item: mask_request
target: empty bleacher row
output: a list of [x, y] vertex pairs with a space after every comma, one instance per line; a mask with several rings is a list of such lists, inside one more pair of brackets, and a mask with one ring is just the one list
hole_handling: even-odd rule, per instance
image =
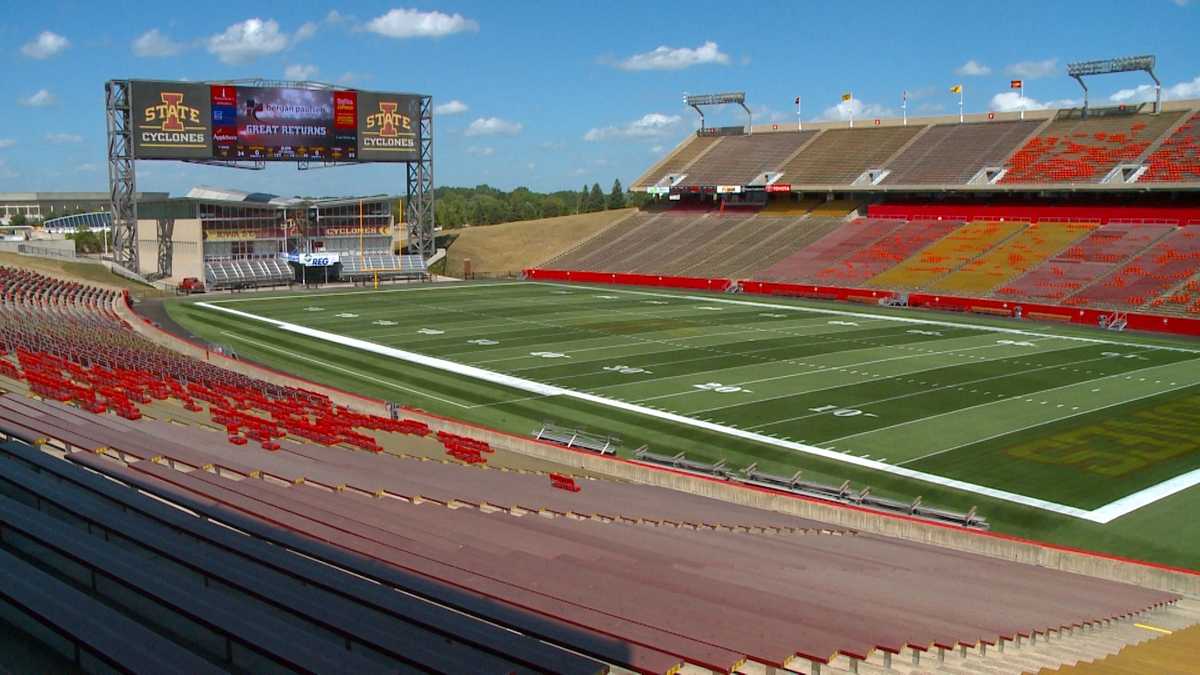
[[391, 277], [420, 277], [425, 275], [427, 271], [424, 259], [419, 255], [397, 255], [389, 251], [344, 252], [338, 255], [341, 264], [340, 273], [341, 278], [379, 275]]
[[1080, 109], [1060, 110], [1049, 119], [925, 124], [916, 121], [904, 126], [827, 127], [802, 131], [760, 130], [746, 136], [692, 137], [635, 182], [636, 188], [747, 185], [769, 172], [780, 183], [794, 187], [851, 185], [868, 171], [879, 170], [887, 173], [873, 178], [888, 187], [928, 185], [963, 186], [978, 177], [981, 184], [997, 180], [1004, 185], [1100, 183], [1119, 165], [1144, 166], [1144, 171], [1131, 170], [1114, 182], [1192, 182], [1200, 180], [1197, 122], [1200, 118], [1195, 109], [1177, 109], [1153, 114], [1135, 106], [1091, 109], [1086, 117]]
[[205, 261], [206, 284], [212, 289], [233, 288], [240, 288], [281, 285], [291, 282], [295, 276], [292, 269], [285, 263], [273, 257], [264, 258], [236, 259], [226, 260], [210, 259]]

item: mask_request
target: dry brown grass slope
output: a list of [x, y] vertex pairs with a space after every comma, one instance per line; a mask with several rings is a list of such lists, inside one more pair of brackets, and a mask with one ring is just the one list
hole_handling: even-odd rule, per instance
[[447, 264], [445, 274], [455, 277], [462, 277], [464, 259], [471, 259], [474, 273], [495, 273], [514, 272], [543, 263], [597, 234], [637, 210], [630, 208], [609, 211], [465, 228], [446, 232], [457, 237], [447, 250]]

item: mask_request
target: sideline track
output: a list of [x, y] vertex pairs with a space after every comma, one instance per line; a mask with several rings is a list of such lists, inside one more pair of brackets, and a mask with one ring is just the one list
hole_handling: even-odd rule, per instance
[[[1093, 510], [1084, 509], [920, 471], [694, 418], [645, 406], [533, 381], [485, 369], [269, 318], [219, 305], [220, 301], [194, 303], [200, 307], [268, 324], [292, 333], [543, 396], [562, 396], [778, 447], [1018, 504], [1102, 524], [1106, 523], [1176, 493], [1200, 484], [1200, 469], [1180, 475], [1126, 496]], [[1108, 344], [1194, 353], [1200, 351], [1176, 347], [1148, 345], [1076, 336], [1062, 336], [1008, 328], [982, 326], [952, 322], [820, 309], [769, 303], [612, 289], [612, 292], [659, 297], [684, 298], [711, 303], [720, 303], [875, 319], [887, 319], [905, 323], [947, 326], [1035, 337], [1053, 337], [1095, 344]], [[573, 287], [563, 284], [533, 282], [542, 285]]]

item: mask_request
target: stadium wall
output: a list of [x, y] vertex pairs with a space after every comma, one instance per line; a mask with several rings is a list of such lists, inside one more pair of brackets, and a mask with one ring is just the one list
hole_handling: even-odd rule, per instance
[[984, 203], [912, 203], [899, 202], [868, 205], [868, 216], [874, 218], [903, 218], [909, 220], [923, 220], [936, 219], [969, 221], [976, 220], [1017, 220], [1025, 222], [1050, 221], [1054, 222], [1075, 221], [1098, 222], [1102, 224], [1112, 221], [1167, 223], [1182, 225], [1200, 222], [1200, 207], [1156, 206], [1136, 206], [1062, 205], [1044, 204], [1038, 205], [988, 202]]
[[[705, 476], [570, 448], [441, 416], [419, 409], [404, 407], [404, 416], [426, 422], [431, 428], [473, 437], [497, 448], [618, 478], [857, 529], [863, 532], [912, 541], [1188, 595], [1200, 596], [1200, 572], [1053, 545], [1001, 534], [985, 532], [801, 496], [760, 487], [735, 484]], [[322, 385], [266, 367], [211, 352], [203, 346], [170, 333], [134, 311], [127, 292], [114, 309], [136, 332], [158, 344], [245, 375], [281, 385], [310, 389], [328, 395], [333, 402], [378, 415], [388, 416], [386, 402]], [[693, 286], [702, 282], [723, 282], [728, 286], [728, 280], [686, 279], [645, 275], [610, 275], [583, 272], [583, 276], [653, 279], [658, 286], [702, 290]], [[527, 270], [532, 277], [545, 271]]]

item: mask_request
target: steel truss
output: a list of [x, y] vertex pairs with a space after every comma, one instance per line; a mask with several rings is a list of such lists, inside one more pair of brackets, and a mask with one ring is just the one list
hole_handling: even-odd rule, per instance
[[106, 83], [105, 88], [107, 132], [107, 160], [112, 218], [113, 257], [116, 263], [131, 271], [139, 272], [138, 260], [136, 178], [131, 107], [131, 86], [129, 80], [114, 80]]
[[406, 206], [407, 242], [408, 254], [420, 254], [423, 259], [428, 259], [437, 251], [434, 233], [434, 222], [433, 133], [433, 123], [432, 100], [430, 96], [422, 96], [420, 103], [420, 144], [417, 162], [407, 163], [407, 201]]

